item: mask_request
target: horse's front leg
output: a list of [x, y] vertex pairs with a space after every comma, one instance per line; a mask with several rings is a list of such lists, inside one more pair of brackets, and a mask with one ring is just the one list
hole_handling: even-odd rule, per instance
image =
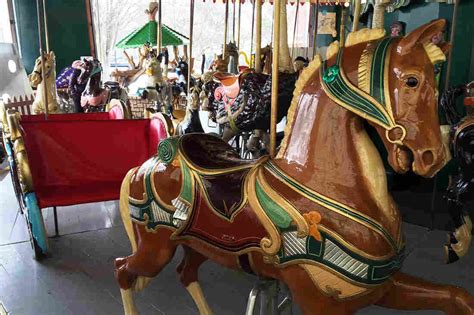
[[399, 272], [392, 277], [392, 288], [388, 290], [386, 294], [377, 302], [377, 305], [393, 309], [408, 310], [421, 310], [432, 309], [444, 311], [447, 315], [474, 315], [474, 297], [468, 293], [465, 289], [449, 285], [445, 285], [435, 284], [425, 280]]

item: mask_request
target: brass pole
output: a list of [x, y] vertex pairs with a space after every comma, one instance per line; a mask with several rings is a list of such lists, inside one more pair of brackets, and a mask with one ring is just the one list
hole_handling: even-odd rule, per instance
[[319, 0], [316, 0], [316, 2], [315, 7], [316, 5], [315, 12], [315, 23], [313, 33], [314, 31], [313, 44], [313, 59], [317, 52], [317, 35], [318, 31], [319, 15]]
[[256, 0], [256, 38], [255, 59], [255, 68], [257, 73], [260, 73], [262, 69], [261, 68], [261, 48], [262, 26], [262, 0]]
[[[455, 50], [454, 49], [455, 39], [456, 24], [458, 12], [458, 8], [459, 0], [454, 0], [454, 6], [452, 18], [452, 22], [450, 35], [449, 39], [451, 43], [451, 51]], [[448, 53], [448, 59], [446, 72], [445, 83], [445, 90], [449, 89], [451, 71], [452, 63], [452, 53]]]
[[359, 20], [360, 16], [361, 8], [361, 0], [355, 0], [354, 14], [352, 15], [354, 16], [353, 23], [352, 32], [356, 32], [358, 29]]
[[190, 26], [189, 47], [189, 65], [188, 69], [187, 88], [187, 92], [189, 96], [190, 90], [191, 78], [193, 62], [192, 57], [193, 38], [193, 34], [194, 14], [194, 0], [191, 0], [190, 15]]
[[46, 77], [45, 68], [45, 64], [46, 56], [44, 55], [43, 44], [43, 29], [41, 19], [41, 1], [37, 0], [37, 13], [38, 23], [39, 43], [39, 47], [41, 62], [41, 71], [42, 83], [43, 92], [42, 99], [45, 109], [45, 118], [47, 121], [48, 117], [48, 101], [46, 83], [45, 81]]
[[239, 0], [238, 5], [238, 27], [237, 25], [238, 30], [237, 45], [239, 51], [240, 51], [240, 47], [241, 29], [241, 0]]
[[158, 21], [157, 40], [157, 54], [158, 56], [161, 52], [162, 48], [162, 0], [158, 0]]
[[345, 43], [345, 28], [346, 12], [346, 8], [344, 7], [342, 7], [341, 13], [341, 17], [340, 34], [340, 46], [341, 48], [344, 47]]
[[296, 2], [296, 9], [294, 21], [293, 38], [292, 42], [291, 57], [293, 61], [295, 57], [294, 55], [295, 43], [295, 39], [296, 35], [297, 25], [299, 9], [299, 2]]
[[[233, 3], [233, 15], [232, 34], [232, 40], [235, 44], [236, 36], [236, 5], [235, 0]], [[239, 1], [240, 3], [240, 0]]]
[[226, 47], [227, 41], [228, 25], [229, 7], [229, 1], [231, 0], [225, 0], [226, 5], [225, 12], [225, 20], [224, 37], [223, 55], [223, 61], [226, 57]]
[[[276, 130], [278, 110], [278, 75], [279, 61], [280, 39], [280, 15], [281, 7], [283, 0], [274, 0], [274, 15], [273, 38], [272, 73], [271, 100], [271, 110], [270, 133], [270, 148], [269, 152], [271, 158], [275, 157], [276, 153]], [[286, 2], [282, 5], [286, 5]]]
[[46, 46], [46, 52], [48, 53], [50, 52], [49, 45], [49, 36], [47, 19], [46, 6], [46, 0], [43, 0], [43, 7], [44, 25], [45, 40]]

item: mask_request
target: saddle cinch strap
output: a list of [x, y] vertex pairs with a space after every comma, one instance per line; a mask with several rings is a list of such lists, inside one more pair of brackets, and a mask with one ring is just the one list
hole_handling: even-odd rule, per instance
[[[393, 116], [388, 84], [388, 69], [393, 38], [387, 37], [377, 42], [369, 42], [361, 57], [359, 68], [359, 87], [357, 87], [350, 82], [346, 76], [341, 62], [343, 53], [343, 48], [339, 49], [337, 57], [336, 64], [328, 68], [326, 60], [320, 70], [321, 84], [325, 92], [333, 101], [339, 105], [363, 118], [368, 120], [382, 127], [386, 130], [386, 137], [389, 142], [396, 144], [402, 145], [406, 135], [406, 130], [404, 126], [397, 124]], [[390, 138], [391, 130], [399, 129], [401, 131], [399, 139], [394, 139]]]

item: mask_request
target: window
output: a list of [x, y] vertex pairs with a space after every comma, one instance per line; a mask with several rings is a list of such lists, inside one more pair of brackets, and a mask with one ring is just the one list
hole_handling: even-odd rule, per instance
[[8, 0], [7, 1], [3, 0], [4, 1], [0, 1], [0, 42], [13, 43], [12, 28], [10, 22], [11, 21], [9, 11]]

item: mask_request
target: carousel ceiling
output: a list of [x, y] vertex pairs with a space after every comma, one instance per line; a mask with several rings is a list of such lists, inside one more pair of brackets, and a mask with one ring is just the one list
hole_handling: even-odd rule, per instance
[[[140, 47], [144, 44], [148, 42], [153, 46], [156, 46], [157, 42], [157, 30], [158, 26], [156, 21], [152, 21], [139, 28], [138, 28], [122, 39], [115, 46], [122, 49], [135, 48]], [[187, 37], [182, 34], [163, 24], [162, 27], [162, 46], [178, 46], [187, 44], [189, 41], [188, 37]]]

